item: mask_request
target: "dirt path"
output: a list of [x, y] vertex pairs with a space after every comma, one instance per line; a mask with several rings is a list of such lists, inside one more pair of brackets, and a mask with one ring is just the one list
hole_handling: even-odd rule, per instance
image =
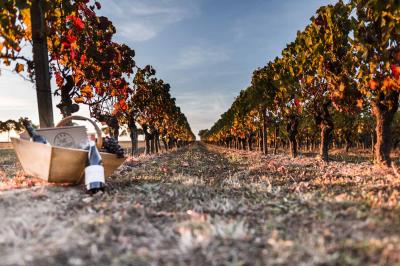
[[[375, 171], [368, 163], [350, 166], [338, 163], [326, 165], [311, 158], [303, 158], [293, 161], [285, 156], [264, 157], [254, 153], [236, 152], [209, 146], [205, 147], [197, 144], [176, 152], [129, 163], [118, 173], [108, 180], [109, 192], [90, 198], [84, 194], [82, 188], [38, 187], [17, 192], [13, 191], [0, 192], [0, 265], [147, 265], [151, 264], [184, 265], [305, 265], [355, 265], [366, 264], [387, 265], [400, 264], [400, 238], [399, 181], [388, 172]], [[393, 179], [389, 184], [384, 180]]]

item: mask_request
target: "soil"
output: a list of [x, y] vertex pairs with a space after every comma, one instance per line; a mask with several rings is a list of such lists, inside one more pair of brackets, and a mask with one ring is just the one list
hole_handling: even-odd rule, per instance
[[286, 155], [261, 155], [255, 152], [240, 152], [202, 144], [194, 144], [181, 150], [161, 155], [128, 160], [120, 170], [107, 180], [108, 190], [91, 197], [84, 193], [83, 187], [58, 187], [38, 182], [29, 188], [0, 192], [0, 265], [393, 265], [400, 264], [400, 179], [394, 170], [375, 168], [367, 159], [353, 163], [338, 161], [326, 163], [309, 156], [300, 155], [298, 159], [291, 159]]

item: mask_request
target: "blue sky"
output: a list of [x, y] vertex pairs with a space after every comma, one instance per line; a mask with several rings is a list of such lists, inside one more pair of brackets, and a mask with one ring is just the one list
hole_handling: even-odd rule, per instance
[[[136, 61], [139, 66], [150, 64], [156, 68], [158, 77], [171, 84], [172, 93], [186, 115], [196, 135], [200, 129], [209, 128], [230, 105], [241, 89], [246, 88], [250, 83], [251, 74], [256, 68], [264, 65], [270, 60], [279, 55], [287, 43], [293, 41], [298, 30], [302, 30], [309, 23], [309, 19], [320, 6], [337, 2], [333, 0], [240, 0], [103, 0], [101, 14], [110, 18], [117, 29], [116, 40], [127, 44], [136, 51]], [[33, 85], [15, 74], [3, 70], [0, 77], [0, 120], [28, 116], [37, 121], [37, 114], [35, 102], [36, 98]], [[54, 110], [56, 114], [55, 120], [59, 120], [58, 110]]]

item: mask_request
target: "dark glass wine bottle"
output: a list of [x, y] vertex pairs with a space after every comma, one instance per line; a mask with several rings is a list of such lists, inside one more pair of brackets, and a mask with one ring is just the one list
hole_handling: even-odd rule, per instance
[[89, 148], [87, 164], [85, 170], [85, 182], [86, 190], [89, 194], [93, 194], [105, 190], [105, 175], [104, 168], [102, 164], [102, 159], [94, 141], [89, 141]]
[[48, 144], [48, 142], [45, 137], [42, 136], [37, 133], [30, 121], [26, 120], [23, 123], [23, 124], [32, 140], [32, 141], [45, 144]]

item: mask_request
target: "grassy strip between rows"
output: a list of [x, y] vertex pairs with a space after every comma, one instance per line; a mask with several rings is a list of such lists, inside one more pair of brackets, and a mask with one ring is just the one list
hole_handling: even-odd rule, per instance
[[175, 265], [391, 265], [400, 264], [400, 239], [399, 178], [390, 170], [377, 169], [368, 161], [355, 164], [334, 161], [328, 164], [304, 155], [294, 160], [285, 155], [263, 156], [257, 153], [233, 151], [212, 146], [196, 144], [187, 148], [160, 156], [145, 157], [127, 162], [116, 174], [107, 180], [109, 191], [91, 198], [85, 195], [81, 187], [70, 188], [39, 186], [28, 191], [0, 195], [0, 216], [5, 218], [0, 221], [0, 256], [6, 265], [31, 263], [35, 265], [57, 264], [78, 265], [96, 264], [101, 265], [147, 265], [152, 264]]

